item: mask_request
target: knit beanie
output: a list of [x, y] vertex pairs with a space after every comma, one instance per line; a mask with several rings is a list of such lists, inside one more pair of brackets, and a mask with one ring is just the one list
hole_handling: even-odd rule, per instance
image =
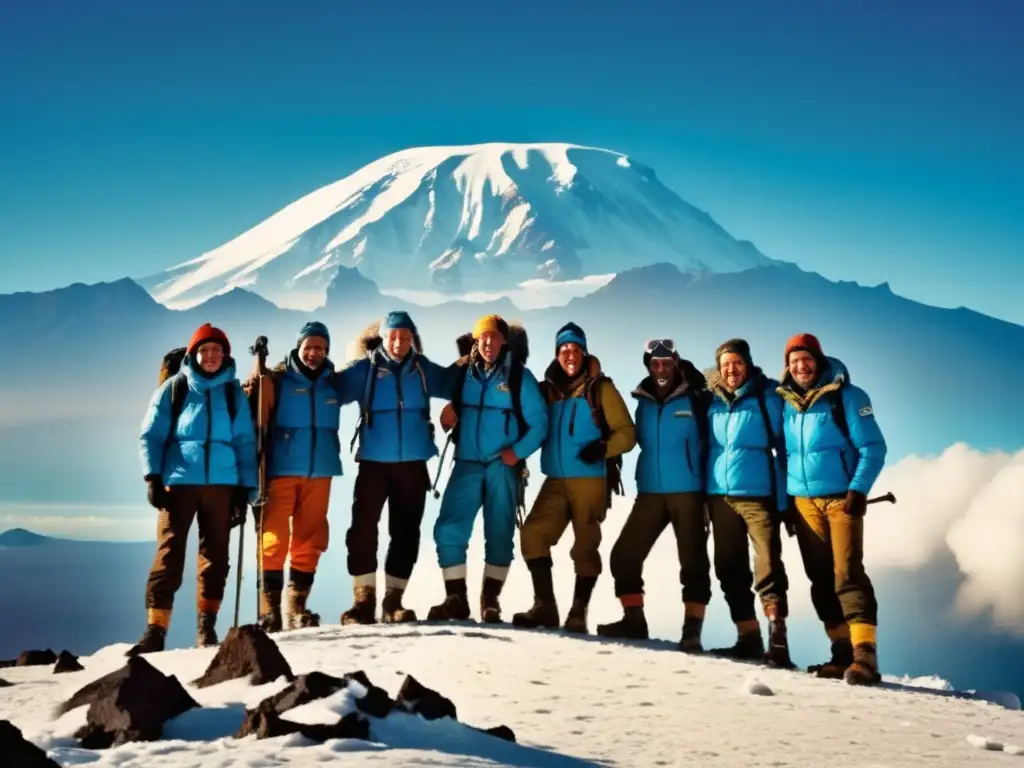
[[382, 331], [403, 329], [408, 330], [414, 334], [418, 331], [409, 314], [405, 311], [397, 310], [388, 313], [381, 327]]
[[316, 337], [325, 339], [329, 349], [330, 341], [330, 336], [326, 325], [318, 321], [312, 321], [306, 323], [301, 329], [297, 337], [296, 344], [300, 346], [304, 339], [311, 337]]
[[794, 336], [788, 341], [785, 347], [784, 361], [784, 365], [788, 366], [790, 354], [795, 351], [801, 350], [809, 352], [820, 362], [824, 362], [825, 358], [821, 344], [817, 337], [809, 333], [802, 333]]
[[205, 343], [210, 342], [215, 342], [220, 344], [223, 350], [224, 355], [230, 355], [231, 349], [228, 338], [222, 330], [209, 323], [205, 323], [196, 330], [187, 346], [186, 353], [191, 356]]
[[474, 339], [479, 339], [482, 334], [488, 331], [500, 333], [507, 341], [509, 328], [505, 320], [496, 314], [490, 314], [482, 317], [477, 320], [474, 326], [472, 334]]
[[749, 368], [753, 365], [749, 344], [746, 340], [739, 338], [734, 338], [726, 341], [717, 348], [715, 355], [716, 365], [720, 365], [722, 355], [726, 353], [732, 353], [740, 356]]
[[573, 343], [579, 346], [582, 350], [584, 354], [587, 354], [587, 341], [585, 333], [578, 325], [570, 322], [563, 326], [556, 334], [555, 345], [556, 354], [564, 344]]

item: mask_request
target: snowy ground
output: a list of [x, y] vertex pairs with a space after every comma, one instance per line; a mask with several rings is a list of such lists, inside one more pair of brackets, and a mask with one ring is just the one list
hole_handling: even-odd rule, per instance
[[[53, 720], [52, 709], [84, 684], [121, 666], [127, 645], [114, 645], [81, 660], [86, 671], [53, 676], [50, 667], [3, 669], [2, 676], [16, 685], [0, 690], [0, 719], [9, 719], [62, 765], [130, 766], [307, 766], [339, 759], [346, 765], [479, 766], [790, 766], [911, 766], [1018, 765], [1024, 742], [1024, 714], [989, 702], [956, 698], [948, 692], [911, 689], [891, 682], [879, 689], [852, 688], [842, 683], [715, 659], [685, 656], [665, 642], [623, 643], [551, 633], [466, 626], [410, 625], [345, 628], [334, 626], [284, 633], [275, 638], [296, 674], [317, 670], [337, 675], [361, 669], [394, 697], [406, 673], [454, 700], [461, 723], [483, 728], [503, 724], [513, 728], [519, 743], [514, 745], [455, 723], [402, 715], [371, 721], [371, 743], [344, 739], [317, 746], [296, 735], [261, 741], [231, 738], [243, 720], [244, 709], [286, 686], [283, 680], [256, 688], [240, 680], [205, 689], [187, 688], [202, 707], [167, 723], [163, 741], [94, 752], [77, 748], [71, 734], [85, 721], [84, 707]], [[200, 676], [215, 653], [213, 649], [169, 651], [147, 657], [155, 666], [185, 683]], [[344, 692], [286, 713], [287, 720], [332, 723], [352, 707], [351, 694]]]

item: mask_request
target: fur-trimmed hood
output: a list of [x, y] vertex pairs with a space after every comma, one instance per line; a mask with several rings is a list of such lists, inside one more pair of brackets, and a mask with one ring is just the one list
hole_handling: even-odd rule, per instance
[[[544, 380], [545, 384], [569, 396], [585, 389], [587, 385], [603, 376], [603, 370], [599, 358], [592, 355], [585, 355], [583, 363], [582, 376], [578, 374], [576, 378], [570, 381], [556, 358], [549, 365], [545, 371]], [[573, 382], [576, 384], [571, 391], [567, 390], [567, 385]]]
[[[694, 366], [692, 362], [684, 358], [678, 358], [678, 365], [681, 376], [681, 382], [667, 395], [666, 400], [680, 397], [692, 389], [699, 391], [707, 389], [707, 380], [704, 374]], [[655, 388], [651, 376], [648, 374], [630, 394], [634, 397], [640, 399], [657, 400], [654, 394]]]
[[731, 394], [734, 400], [754, 391], [757, 387], [768, 388], [775, 388], [780, 384], [768, 378], [759, 366], [753, 366], [749, 378], [736, 393], [729, 393], [725, 386], [724, 381], [718, 369], [708, 369], [704, 373], [707, 383], [707, 387], [710, 392], [728, 402]]
[[[506, 342], [506, 354], [511, 354], [520, 362], [525, 365], [529, 356], [529, 343], [527, 331], [520, 323], [513, 322], [508, 324], [509, 332]], [[474, 341], [472, 331], [458, 336], [456, 342], [459, 361], [464, 364], [471, 362], [475, 362], [478, 356], [478, 351]]]
[[[383, 339], [380, 332], [382, 321], [378, 320], [369, 324], [358, 337], [349, 343], [346, 350], [346, 357], [347, 361], [345, 367], [350, 367], [382, 347]], [[412, 351], [417, 354], [423, 354], [423, 347], [421, 337], [417, 331], [413, 334]]]
[[778, 393], [800, 410], [805, 410], [811, 406], [823, 396], [833, 391], [837, 391], [850, 382], [849, 372], [845, 365], [838, 359], [830, 356], [826, 356], [827, 367], [822, 371], [815, 387], [807, 391], [804, 395], [800, 395], [795, 389], [795, 383], [787, 367], [780, 376], [780, 383], [777, 388]]

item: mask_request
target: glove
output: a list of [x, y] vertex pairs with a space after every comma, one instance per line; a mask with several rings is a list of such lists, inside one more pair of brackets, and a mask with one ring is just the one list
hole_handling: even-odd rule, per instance
[[158, 510], [166, 509], [169, 499], [169, 494], [164, 486], [160, 475], [149, 475], [145, 478], [147, 485], [147, 499], [149, 504], [154, 508]]
[[789, 537], [796, 537], [796, 526], [795, 519], [797, 514], [794, 508], [791, 506], [781, 512], [781, 519], [786, 532]]
[[602, 440], [595, 440], [582, 447], [578, 454], [580, 460], [587, 464], [595, 464], [605, 459], [607, 446]]
[[231, 500], [231, 509], [229, 519], [230, 527], [234, 528], [242, 524], [246, 518], [250, 495], [249, 489], [240, 486], [233, 489]]
[[863, 517], [866, 513], [866, 495], [858, 491], [850, 490], [847, 495], [844, 505], [844, 510], [846, 514], [852, 517]]

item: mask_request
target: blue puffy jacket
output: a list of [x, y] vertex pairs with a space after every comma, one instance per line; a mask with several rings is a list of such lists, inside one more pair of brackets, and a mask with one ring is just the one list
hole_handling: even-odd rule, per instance
[[631, 393], [638, 401], [635, 413], [636, 434], [640, 449], [635, 472], [638, 493], [658, 494], [702, 492], [705, 486], [705, 470], [704, 463], [706, 443], [703, 435], [706, 422], [706, 391], [693, 389], [686, 379], [660, 404], [653, 393], [649, 377]]
[[311, 380], [299, 369], [294, 351], [281, 369], [276, 372], [276, 401], [273, 420], [268, 431], [267, 477], [290, 477], [321, 478], [342, 475], [339, 435], [340, 403], [333, 381], [334, 364], [328, 359], [316, 380]]
[[449, 399], [455, 369], [440, 366], [413, 350], [401, 363], [393, 360], [380, 346], [342, 371], [339, 377], [339, 395], [343, 403], [359, 402], [364, 410], [364, 418], [359, 425], [357, 459], [391, 463], [411, 461], [425, 461], [438, 454], [430, 412], [430, 397]]
[[[171, 435], [171, 378], [164, 382], [153, 395], [141, 426], [140, 451], [144, 475], [160, 475], [165, 485], [229, 485], [256, 489], [258, 484], [255, 432], [246, 398], [237, 379], [234, 362], [229, 358], [220, 372], [210, 379], [192, 370], [192, 358], [187, 356], [182, 360], [181, 369], [188, 384], [184, 404], [173, 435]], [[225, 393], [228, 387], [234, 388], [237, 408], [235, 419], [231, 420]]]
[[[708, 413], [709, 430], [708, 494], [742, 497], [771, 497], [774, 492], [777, 509], [784, 510], [788, 507], [782, 420], [783, 402], [777, 391], [779, 382], [765, 376], [760, 369], [755, 368], [750, 378], [730, 400], [717, 372], [711, 374], [707, 385], [713, 396]], [[761, 408], [758, 393], [762, 395], [765, 408]], [[777, 455], [769, 454], [774, 447]]]
[[[812, 498], [845, 494], [851, 490], [868, 494], [884, 465], [887, 446], [876, 420], [869, 397], [863, 390], [851, 384], [846, 367], [837, 359], [828, 357], [828, 367], [822, 373], [819, 381], [826, 382], [802, 396], [792, 389], [792, 379], [785, 373], [778, 391], [785, 401], [783, 417], [788, 469], [788, 493], [793, 497]], [[850, 440], [846, 439], [835, 422], [830, 397], [841, 397], [849, 430]]]
[[498, 459], [503, 449], [511, 447], [519, 459], [525, 460], [540, 448], [547, 434], [548, 426], [548, 411], [535, 376], [524, 365], [522, 371], [520, 397], [522, 415], [527, 427], [525, 434], [519, 439], [517, 418], [514, 413], [510, 382], [512, 357], [504, 352], [503, 357], [487, 372], [481, 363], [473, 361], [465, 365], [462, 377], [458, 437], [455, 453], [456, 459], [487, 463]]

